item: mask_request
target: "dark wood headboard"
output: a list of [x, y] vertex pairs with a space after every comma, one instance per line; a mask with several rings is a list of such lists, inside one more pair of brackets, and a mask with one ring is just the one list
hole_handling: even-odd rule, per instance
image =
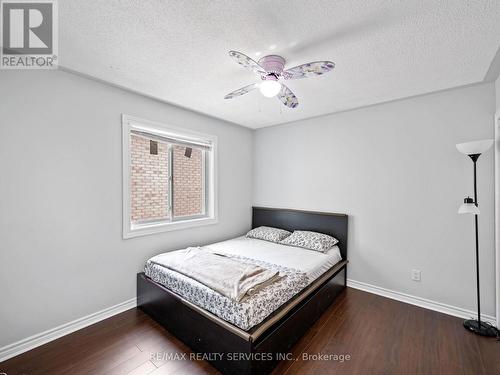
[[347, 260], [347, 242], [348, 216], [344, 214], [296, 210], [292, 209], [271, 208], [261, 207], [253, 207], [252, 222], [252, 228], [263, 226], [269, 226], [284, 229], [289, 231], [298, 230], [306, 230], [318, 232], [330, 235], [338, 239], [340, 252], [343, 260]]

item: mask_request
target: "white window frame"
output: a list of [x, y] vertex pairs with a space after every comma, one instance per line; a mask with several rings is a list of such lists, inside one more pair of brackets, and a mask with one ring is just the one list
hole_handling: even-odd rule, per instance
[[[122, 141], [123, 211], [123, 238], [125, 239], [158, 233], [195, 227], [214, 224], [218, 223], [217, 172], [217, 136], [205, 134], [148, 120], [143, 119], [125, 114], [122, 114]], [[204, 206], [206, 214], [204, 217], [193, 217], [179, 218], [169, 221], [159, 221], [147, 223], [133, 224], [131, 219], [130, 156], [130, 135], [132, 130], [141, 131], [171, 138], [177, 138], [194, 142], [211, 142], [211, 153], [202, 153], [207, 156], [206, 164], [208, 168], [203, 168], [204, 182], [205, 189], [208, 189], [208, 195], [204, 193]]]

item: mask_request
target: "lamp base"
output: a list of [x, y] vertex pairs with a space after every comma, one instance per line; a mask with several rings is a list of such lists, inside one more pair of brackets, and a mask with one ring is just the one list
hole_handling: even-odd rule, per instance
[[482, 321], [479, 325], [477, 320], [471, 320], [473, 319], [469, 320], [465, 320], [463, 323], [464, 327], [470, 331], [474, 333], [482, 336], [491, 337], [497, 337], [498, 333], [498, 329], [493, 326]]

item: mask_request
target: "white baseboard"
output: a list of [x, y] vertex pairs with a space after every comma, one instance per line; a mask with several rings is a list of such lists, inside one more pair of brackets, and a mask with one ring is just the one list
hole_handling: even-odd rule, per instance
[[[0, 362], [1, 362], [59, 338], [115, 315], [130, 309], [136, 307], [136, 297], [129, 300], [54, 328], [0, 348]], [[422, 298], [376, 286], [366, 283], [349, 279], [347, 279], [347, 286], [403, 302], [457, 317], [467, 319], [475, 316], [476, 312], [469, 310]], [[482, 314], [480, 318], [496, 326], [496, 318], [489, 315]]]
[[81, 329], [132, 308], [136, 307], [136, 297], [129, 300], [75, 320], [32, 336], [0, 348], [0, 362], [1, 362], [30, 350], [66, 335]]
[[[387, 289], [366, 283], [349, 279], [347, 279], [347, 286], [364, 291], [406, 303], [442, 313], [466, 319], [477, 317], [477, 312], [457, 307], [442, 303], [411, 295]], [[486, 322], [496, 325], [496, 317], [488, 315], [481, 314], [481, 319]]]

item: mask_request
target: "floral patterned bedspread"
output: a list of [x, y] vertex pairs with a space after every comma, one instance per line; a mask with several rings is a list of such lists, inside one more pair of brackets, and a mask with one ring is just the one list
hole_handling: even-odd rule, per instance
[[266, 268], [276, 270], [284, 277], [260, 290], [251, 296], [246, 296], [239, 302], [229, 298], [186, 276], [155, 263], [155, 257], [148, 260], [145, 266], [145, 274], [154, 281], [164, 286], [194, 304], [210, 312], [224, 320], [246, 331], [260, 323], [268, 316], [306, 287], [309, 282], [306, 274], [298, 270], [248, 258], [229, 254], [223, 254], [231, 258], [245, 263], [257, 265]]

